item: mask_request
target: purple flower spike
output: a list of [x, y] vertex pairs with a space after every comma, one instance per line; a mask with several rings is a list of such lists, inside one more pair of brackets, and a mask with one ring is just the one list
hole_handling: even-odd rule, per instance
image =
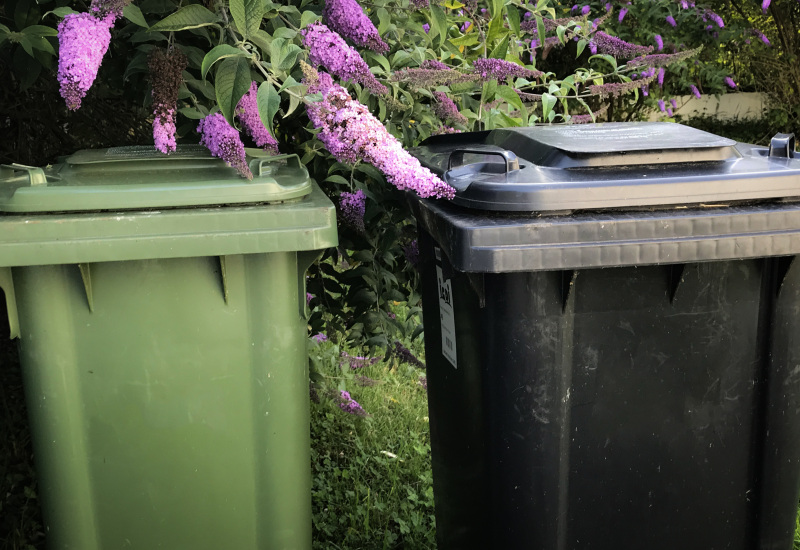
[[103, 19], [109, 16], [116, 18], [122, 17], [124, 8], [131, 3], [131, 0], [92, 0], [90, 4], [89, 11], [99, 19]]
[[472, 22], [470, 21], [465, 21], [462, 25], [460, 29], [462, 33], [466, 33], [472, 24]]
[[425, 22], [422, 26], [423, 29], [426, 34], [429, 33], [430, 29], [430, 24], [426, 23]]
[[183, 81], [182, 73], [188, 63], [186, 56], [179, 50], [166, 51], [159, 48], [154, 48], [149, 55], [148, 64], [152, 84], [153, 108], [154, 117], [153, 126], [154, 145], [157, 150], [165, 154], [170, 154], [176, 150], [176, 119], [177, 99], [180, 87]]
[[157, 150], [165, 154], [168, 154], [176, 150], [176, 130], [175, 111], [172, 109], [167, 109], [161, 114], [155, 117], [152, 125], [153, 129], [154, 145]]
[[690, 88], [691, 91], [694, 96], [698, 99], [702, 98], [701, 97], [701, 94], [696, 85], [691, 85]]
[[317, 333], [310, 338], [319, 344], [328, 340], [328, 337], [323, 333]]
[[466, 126], [467, 121], [466, 117], [459, 112], [457, 107], [451, 98], [449, 98], [445, 92], [434, 92], [434, 97], [436, 101], [432, 107], [435, 114], [444, 122], [452, 121]]
[[310, 93], [321, 93], [323, 97], [321, 101], [308, 104], [306, 110], [313, 125], [321, 131], [316, 136], [339, 162], [351, 164], [363, 160], [373, 165], [386, 176], [388, 182], [401, 190], [410, 189], [422, 197], [454, 198], [455, 190], [426, 168], [422, 167], [419, 161], [403, 149], [399, 141], [391, 135], [379, 120], [373, 116], [365, 106], [351, 98], [344, 88], [336, 84], [327, 73], [312, 74], [310, 66], [306, 78]]
[[628, 9], [626, 8], [622, 8], [620, 11], [618, 18], [619, 22], [622, 22], [626, 15], [628, 11]]
[[313, 23], [303, 30], [303, 43], [309, 50], [309, 61], [316, 66], [323, 66], [331, 73], [346, 81], [354, 81], [360, 83], [376, 94], [382, 94], [387, 92], [387, 88], [376, 79], [374, 75], [370, 72], [369, 67], [356, 50], [348, 46], [341, 36], [323, 24]]
[[352, 399], [348, 391], [340, 391], [338, 407], [349, 414], [364, 417], [368, 416], [359, 403]]
[[665, 68], [661, 67], [658, 72], [657, 81], [660, 88], [663, 88], [664, 79], [665, 75]]
[[678, 25], [677, 24], [673, 16], [669, 15], [666, 18], [666, 22], [672, 26], [672, 27], [676, 27]]
[[673, 115], [673, 110], [671, 108], [667, 108], [667, 113], [669, 117], [672, 117]]
[[58, 79], [60, 86], [60, 93], [70, 110], [78, 110], [83, 99], [95, 80], [97, 73], [111, 40], [110, 30], [116, 17], [112, 14], [100, 20], [87, 12], [78, 14], [69, 14], [58, 24], [59, 56]]
[[670, 103], [671, 103], [673, 109], [677, 109], [677, 100], [673, 98], [674, 99], [670, 99]]
[[658, 101], [658, 105], [661, 112], [665, 112], [666, 108], [665, 106], [665, 102], [663, 99], [659, 99]]
[[597, 31], [594, 36], [594, 41], [597, 45], [600, 53], [609, 54], [615, 57], [629, 59], [638, 56], [647, 54], [653, 51], [653, 46], [642, 46], [630, 43], [601, 31]]
[[735, 89], [737, 86], [734, 80], [730, 77], [726, 77], [724, 80], [724, 81], [730, 88]]
[[326, 0], [323, 12], [323, 16], [329, 27], [334, 31], [358, 45], [380, 53], [388, 51], [389, 47], [381, 38], [374, 25], [364, 12], [356, 0]]
[[484, 80], [490, 80], [495, 79], [500, 80], [504, 80], [510, 77], [522, 77], [530, 80], [538, 77], [544, 74], [540, 71], [534, 71], [517, 64], [503, 60], [490, 58], [491, 59], [478, 59], [473, 62], [473, 66], [477, 74]]
[[339, 203], [342, 221], [346, 224], [354, 228], [358, 233], [363, 234], [365, 233], [364, 217], [365, 213], [365, 204], [366, 196], [363, 190], [358, 189], [355, 193], [341, 192]]
[[771, 3], [771, 0], [763, 0], [761, 5], [763, 14], [764, 13], [765, 15]]
[[404, 255], [406, 259], [414, 268], [418, 269], [420, 261], [420, 254], [419, 247], [417, 239], [414, 239], [404, 246], [402, 247]]
[[591, 9], [592, 8], [588, 5], [584, 5], [581, 10], [582, 15], [587, 15], [590, 13]]
[[249, 90], [241, 99], [236, 109], [235, 113], [239, 120], [243, 129], [253, 140], [257, 146], [276, 154], [278, 153], [278, 147], [275, 139], [264, 125], [259, 114], [257, 102], [257, 87], [256, 82], [252, 82]]
[[656, 44], [656, 47], [657, 51], [662, 51], [664, 46], [662, 37], [659, 35], [655, 35], [654, 40]]
[[213, 155], [225, 161], [227, 165], [233, 167], [242, 175], [251, 180], [253, 176], [246, 162], [244, 147], [237, 130], [230, 125], [221, 113], [214, 113], [201, 120], [196, 130], [202, 134], [200, 143], [208, 148]]

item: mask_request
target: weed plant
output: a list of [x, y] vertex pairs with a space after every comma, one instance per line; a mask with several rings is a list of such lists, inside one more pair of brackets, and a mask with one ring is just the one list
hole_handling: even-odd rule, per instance
[[[388, 549], [392, 548], [435, 549], [435, 533], [427, 400], [423, 371], [404, 361], [396, 354], [377, 362], [361, 359], [355, 351], [342, 351], [337, 345], [325, 341], [311, 350], [317, 376], [325, 380], [311, 405], [314, 549]], [[363, 408], [364, 414], [346, 413], [341, 406], [341, 391], [346, 391]]]

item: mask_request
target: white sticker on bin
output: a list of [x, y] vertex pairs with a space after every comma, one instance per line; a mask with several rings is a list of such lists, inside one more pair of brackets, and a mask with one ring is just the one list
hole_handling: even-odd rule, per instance
[[[457, 369], [457, 355], [454, 312], [453, 299], [451, 280], [444, 278], [441, 265], [437, 262], [436, 266], [439, 300], [440, 319], [442, 343], [442, 355]], [[436, 248], [435, 253], [437, 260], [441, 260], [441, 253], [440, 249]]]

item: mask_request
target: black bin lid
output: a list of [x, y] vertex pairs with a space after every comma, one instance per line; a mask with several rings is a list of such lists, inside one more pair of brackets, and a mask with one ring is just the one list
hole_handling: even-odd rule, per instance
[[800, 196], [800, 158], [794, 158], [794, 136], [776, 136], [770, 149], [740, 143], [693, 128], [672, 123], [645, 122], [511, 128], [430, 138], [410, 152], [457, 190], [453, 204], [484, 210], [549, 212], [569, 210], [711, 203]]

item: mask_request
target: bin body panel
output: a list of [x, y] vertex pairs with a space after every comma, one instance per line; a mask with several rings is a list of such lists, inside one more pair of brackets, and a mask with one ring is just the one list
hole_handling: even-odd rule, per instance
[[90, 550], [110, 548], [171, 549], [290, 549], [311, 547], [308, 384], [306, 344], [304, 269], [295, 252], [225, 256], [222, 269], [219, 257], [197, 257], [84, 264], [84, 274], [76, 264], [12, 268], [21, 332], [20, 353], [49, 548]]
[[[718, 261], [673, 265], [477, 274], [457, 271], [442, 252], [436, 261], [434, 240], [424, 231], [420, 237], [434, 484], [440, 549], [497, 547], [559, 550], [641, 548], [703, 550], [791, 550], [800, 478], [800, 439], [797, 316], [800, 303], [798, 267], [781, 258]], [[442, 354], [442, 313], [437, 264], [452, 284], [457, 367]]]

